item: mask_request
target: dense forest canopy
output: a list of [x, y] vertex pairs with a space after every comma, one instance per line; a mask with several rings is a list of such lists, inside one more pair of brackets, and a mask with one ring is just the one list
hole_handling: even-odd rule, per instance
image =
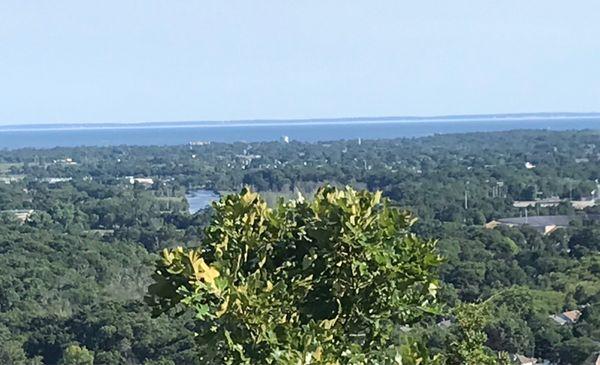
[[[404, 329], [413, 337], [420, 337], [432, 356], [448, 352], [448, 344], [464, 341], [464, 313], [471, 313], [470, 302], [486, 307], [471, 317], [479, 318], [485, 354], [496, 352], [542, 359], [561, 364], [585, 364], [600, 351], [600, 226], [596, 223], [600, 209], [590, 204], [579, 206], [573, 202], [592, 202], [599, 196], [600, 162], [600, 133], [595, 131], [514, 131], [508, 132], [441, 135], [415, 139], [333, 141], [320, 143], [276, 142], [223, 144], [217, 143], [176, 146], [133, 146], [5, 150], [0, 152], [0, 307], [0, 364], [23, 364], [200, 364], [201, 350], [195, 341], [196, 323], [191, 312], [176, 318], [151, 317], [151, 310], [143, 301], [158, 253], [164, 248], [201, 246], [209, 237], [204, 229], [216, 214], [210, 207], [191, 215], [184, 194], [195, 189], [213, 190], [224, 195], [250, 185], [273, 207], [279, 198], [293, 198], [300, 192], [310, 198], [320, 185], [350, 186], [371, 191], [381, 190], [392, 206], [409, 210], [420, 219], [411, 229], [424, 240], [436, 239], [439, 252], [445, 259], [437, 272], [441, 281], [438, 300], [446, 309]], [[483, 224], [506, 217], [527, 216], [568, 216], [569, 225], [546, 233], [527, 225], [485, 228]], [[559, 324], [562, 313], [578, 313], [574, 319]]]

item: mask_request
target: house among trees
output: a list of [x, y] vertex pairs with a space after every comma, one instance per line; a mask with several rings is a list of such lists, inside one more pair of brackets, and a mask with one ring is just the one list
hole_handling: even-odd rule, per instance
[[552, 216], [536, 216], [526, 217], [502, 218], [485, 223], [485, 228], [492, 229], [501, 226], [515, 227], [528, 226], [545, 235], [549, 234], [559, 228], [565, 228], [569, 225], [571, 218], [565, 215], [556, 215]]
[[65, 159], [61, 159], [53, 160], [54, 165], [55, 164], [70, 165], [77, 165], [77, 161], [76, 163], [72, 158], [63, 158]]
[[14, 217], [17, 221], [21, 223], [25, 223], [30, 217], [33, 214], [34, 210], [30, 209], [19, 209], [17, 210], [6, 210], [1, 212], [1, 213], [8, 214]]
[[44, 177], [46, 178], [41, 178], [40, 181], [46, 183], [50, 184], [54, 184], [71, 181], [72, 179], [72, 177]]
[[572, 311], [568, 311], [555, 315], [551, 315], [550, 318], [554, 320], [557, 324], [561, 325], [570, 324], [568, 325], [574, 324], [577, 322], [582, 314], [582, 312], [578, 310], [570, 310]]
[[151, 186], [154, 184], [154, 180], [151, 178], [138, 178], [130, 177], [129, 179], [129, 183], [132, 184], [132, 185], [137, 183], [138, 184], [145, 186]]
[[515, 364], [520, 365], [534, 365], [538, 364], [537, 359], [533, 358], [531, 358], [521, 355], [517, 354], [513, 356], [513, 360]]

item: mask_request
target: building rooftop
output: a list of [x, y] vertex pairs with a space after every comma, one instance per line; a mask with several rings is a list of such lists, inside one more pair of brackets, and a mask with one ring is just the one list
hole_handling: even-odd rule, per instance
[[528, 225], [534, 227], [540, 227], [551, 226], [564, 227], [568, 226], [571, 220], [571, 217], [564, 215], [552, 215], [550, 216], [533, 216], [525, 217], [503, 218], [497, 219], [497, 221], [504, 224], [517, 225]]
[[555, 315], [551, 315], [550, 318], [554, 320], [557, 324], [562, 325], [560, 326], [567, 324], [573, 324], [577, 322], [582, 314], [582, 312], [578, 310], [570, 310], [572, 311], [568, 311]]
[[516, 364], [521, 365], [532, 365], [537, 364], [537, 359], [533, 358], [531, 358], [518, 354], [514, 356], [514, 361], [515, 359]]

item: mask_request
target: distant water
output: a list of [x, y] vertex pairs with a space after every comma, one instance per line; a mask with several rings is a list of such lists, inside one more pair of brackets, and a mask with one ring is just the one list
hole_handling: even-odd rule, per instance
[[186, 199], [188, 203], [189, 207], [189, 213], [193, 214], [204, 208], [208, 207], [212, 202], [219, 199], [219, 195], [209, 190], [202, 190], [201, 189], [192, 191], [186, 195]]
[[241, 141], [251, 142], [279, 140], [283, 136], [288, 136], [290, 140], [306, 141], [310, 142], [345, 139], [369, 139], [407, 137], [418, 137], [436, 134], [496, 131], [519, 129], [536, 129], [559, 130], [582, 129], [600, 129], [600, 118], [596, 117], [582, 118], [548, 119], [460, 120], [434, 121], [389, 121], [381, 122], [365, 121], [318, 123], [277, 123], [217, 125], [155, 126], [151, 125], [93, 128], [66, 128], [60, 129], [40, 128], [0, 129], [0, 148], [12, 149], [26, 147], [46, 148], [60, 146], [162, 145], [176, 145], [196, 141], [232, 142]]

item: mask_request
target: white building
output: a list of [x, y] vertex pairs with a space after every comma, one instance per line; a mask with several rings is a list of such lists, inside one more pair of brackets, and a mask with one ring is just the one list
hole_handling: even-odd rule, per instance
[[154, 180], [151, 178], [138, 178], [130, 177], [129, 179], [129, 183], [132, 184], [138, 183], [139, 184], [146, 186], [150, 186], [154, 184]]

